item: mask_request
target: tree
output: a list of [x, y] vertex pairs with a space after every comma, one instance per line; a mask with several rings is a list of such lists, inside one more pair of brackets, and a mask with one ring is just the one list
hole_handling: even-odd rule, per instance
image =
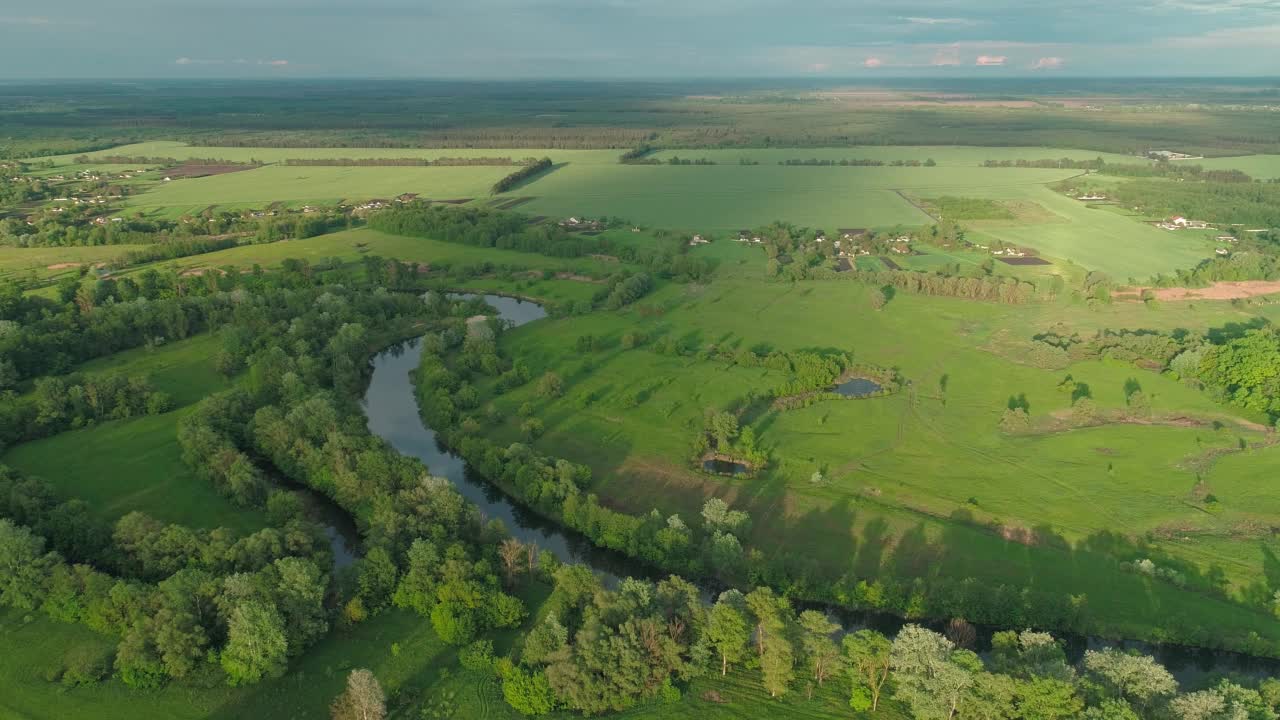
[[880, 288], [871, 288], [868, 292], [868, 300], [873, 310], [879, 311], [888, 303], [888, 297], [884, 290]]
[[845, 656], [856, 686], [864, 686], [870, 694], [870, 708], [873, 712], [877, 709], [881, 693], [889, 677], [891, 660], [891, 643], [885, 636], [873, 630], [864, 629], [845, 636], [842, 643]]
[[552, 709], [554, 697], [546, 675], [541, 671], [526, 672], [518, 667], [513, 667], [506, 672], [501, 680], [504, 698], [511, 707], [526, 716], [537, 716], [546, 714]]
[[541, 397], [546, 398], [556, 398], [561, 396], [564, 391], [564, 385], [563, 381], [559, 375], [553, 372], [546, 372], [539, 380], [534, 391]]
[[814, 610], [806, 610], [800, 614], [800, 625], [803, 632], [803, 645], [807, 659], [813, 669], [813, 677], [821, 687], [825, 680], [838, 669], [841, 657], [832, 635], [840, 629], [840, 625], [829, 620], [824, 613]]
[[228, 624], [228, 642], [221, 655], [221, 663], [228, 676], [231, 685], [253, 684], [265, 677], [277, 677], [285, 671], [288, 649], [283, 620], [275, 607], [256, 600], [248, 600], [237, 605], [232, 612]]
[[349, 673], [345, 690], [335, 700], [331, 706], [331, 715], [334, 720], [383, 720], [386, 716], [385, 694], [380, 684], [372, 672], [366, 669], [355, 669]]
[[1224, 679], [1215, 687], [1205, 690], [1184, 694], [1173, 699], [1169, 704], [1170, 715], [1177, 720], [1275, 720], [1276, 715], [1257, 690], [1248, 689]]
[[741, 609], [742, 595], [734, 590], [734, 595], [724, 592], [708, 613], [708, 623], [703, 636], [708, 643], [720, 656], [722, 667], [722, 676], [726, 675], [728, 666], [741, 660], [747, 655], [747, 647], [750, 637], [746, 619]]
[[739, 432], [738, 418], [732, 412], [710, 412], [707, 424], [708, 430], [715, 440], [717, 450], [723, 451], [730, 448], [732, 440], [738, 436]]
[[6, 519], [0, 519], [0, 604], [21, 609], [35, 609], [44, 595], [46, 580], [52, 567], [60, 561], [55, 553], [44, 553], [45, 541], [40, 537]]
[[906, 625], [893, 641], [891, 649], [891, 666], [895, 674], [897, 685], [896, 696], [910, 706], [914, 717], [920, 720], [949, 720], [955, 716], [966, 693], [973, 684], [975, 673], [981, 669], [981, 660], [971, 652], [956, 649], [952, 643], [941, 635], [915, 625]]
[[1126, 700], [1143, 710], [1151, 707], [1157, 700], [1171, 696], [1177, 692], [1178, 684], [1171, 674], [1152, 657], [1110, 648], [1100, 651], [1086, 651], [1082, 664], [1089, 679], [1099, 685], [1108, 695]]
[[785, 693], [790, 682], [794, 677], [794, 650], [786, 634], [790, 605], [786, 599], [776, 597], [770, 587], [758, 587], [744, 598], [756, 621], [755, 635], [764, 688], [774, 697]]

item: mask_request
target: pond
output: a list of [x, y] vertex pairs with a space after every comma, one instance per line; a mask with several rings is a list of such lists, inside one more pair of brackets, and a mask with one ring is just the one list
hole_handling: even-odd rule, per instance
[[702, 469], [707, 472], [724, 475], [734, 475], [734, 476], [747, 474], [751, 471], [746, 464], [715, 458], [703, 460]]
[[836, 393], [846, 397], [864, 397], [872, 395], [882, 390], [882, 386], [869, 379], [860, 377], [855, 377], [838, 384], [832, 389]]
[[[424, 425], [418, 410], [411, 374], [418, 368], [421, 352], [421, 339], [395, 345], [375, 356], [372, 379], [363, 401], [370, 432], [383, 438], [399, 452], [421, 459], [433, 475], [448, 478], [465, 498], [476, 504], [487, 518], [500, 518], [511, 534], [523, 542], [531, 542], [565, 562], [583, 563], [591, 568], [611, 587], [622, 577], [661, 578], [664, 574], [618, 553], [598, 548], [583, 536], [563, 528], [527, 510], [488, 481], [470, 471], [462, 459], [440, 445], [435, 432]], [[1236, 672], [1252, 675], [1280, 675], [1280, 661], [1228, 652], [1173, 645], [1158, 645], [1134, 641], [1116, 641], [1055, 632], [1074, 661], [1086, 650], [1107, 647], [1131, 648], [1153, 655], [1184, 683], [1218, 672]], [[886, 613], [858, 612], [820, 606], [847, 631], [869, 626], [892, 637], [906, 621]], [[500, 317], [518, 326], [547, 316], [537, 303], [502, 296], [484, 295], [484, 300], [498, 311]], [[989, 649], [991, 636], [999, 627], [978, 627], [977, 651]], [[862, 395], [879, 390], [880, 386], [866, 379], [854, 378], [840, 387], [861, 381]], [[705, 583], [701, 588], [708, 602], [722, 589]], [[724, 463], [733, 472], [735, 463], [710, 459], [703, 463]], [[923, 623], [941, 632], [942, 623]], [[471, 294], [456, 294], [455, 297], [476, 297]]]

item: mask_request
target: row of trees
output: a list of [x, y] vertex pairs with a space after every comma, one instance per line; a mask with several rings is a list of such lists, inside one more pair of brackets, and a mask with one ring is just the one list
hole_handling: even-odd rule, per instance
[[545, 157], [539, 160], [526, 164], [520, 169], [507, 175], [495, 183], [491, 189], [491, 194], [497, 195], [512, 189], [524, 181], [550, 170], [553, 166], [552, 160]]
[[965, 620], [952, 620], [945, 635], [916, 625], [906, 625], [891, 639], [872, 629], [846, 633], [820, 610], [796, 611], [791, 602], [766, 587], [722, 593], [712, 605], [703, 604], [695, 587], [675, 576], [653, 583], [629, 579], [610, 591], [581, 566], [557, 568], [549, 613], [527, 636], [518, 658], [500, 658], [492, 664], [510, 704], [525, 715], [541, 715], [558, 708], [594, 715], [622, 711], [651, 699], [679, 699], [680, 686], [699, 676], [752, 673], [773, 698], [802, 690], [808, 694], [831, 683], [846, 689], [852, 710], [874, 712], [890, 702], [920, 720], [948, 720], [955, 717], [1127, 720], [1144, 718], [1274, 720], [1280, 701], [1280, 681], [1217, 681], [1198, 690], [1182, 693], [1175, 678], [1151, 657], [1114, 649], [1090, 650], [1076, 663], [1069, 661], [1060, 643], [1046, 632], [996, 632], [985, 660], [973, 652], [977, 632]]
[[790, 159], [778, 161], [778, 165], [791, 166], [817, 166], [880, 167], [884, 166], [903, 167], [934, 167], [938, 164], [931, 158], [921, 161], [917, 159], [900, 159], [888, 161], [873, 159], [848, 158], [842, 159], [823, 159], [812, 158], [808, 159]]

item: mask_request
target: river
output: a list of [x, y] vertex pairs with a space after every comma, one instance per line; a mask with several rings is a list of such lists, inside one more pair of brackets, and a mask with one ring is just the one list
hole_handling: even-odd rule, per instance
[[[510, 533], [521, 541], [535, 543], [562, 561], [587, 564], [611, 587], [621, 577], [653, 577], [661, 574], [620, 554], [598, 548], [587, 539], [530, 512], [489, 482], [472, 472], [461, 458], [441, 446], [434, 431], [425, 426], [420, 416], [411, 377], [421, 360], [421, 339], [395, 345], [374, 356], [372, 377], [363, 402], [370, 432], [384, 439], [399, 452], [420, 459], [433, 475], [448, 478], [465, 498], [476, 504], [487, 518], [500, 518]], [[1280, 675], [1280, 661], [1235, 653], [1174, 645], [1158, 645], [1135, 641], [1119, 641], [1055, 633], [1064, 643], [1072, 660], [1078, 660], [1085, 650], [1112, 647], [1132, 648], [1154, 656], [1185, 685], [1214, 672], [1235, 672], [1251, 675]], [[499, 317], [518, 326], [546, 317], [545, 311], [536, 303], [498, 295], [483, 295], [484, 300], [498, 311]], [[829, 609], [829, 613], [848, 631], [868, 626], [891, 636], [906, 622], [894, 615]], [[992, 634], [1000, 628], [979, 626], [976, 651], [989, 649]], [[941, 631], [942, 623], [922, 623]], [[473, 294], [457, 294], [453, 297], [471, 298]], [[712, 590], [703, 588], [709, 598]]]

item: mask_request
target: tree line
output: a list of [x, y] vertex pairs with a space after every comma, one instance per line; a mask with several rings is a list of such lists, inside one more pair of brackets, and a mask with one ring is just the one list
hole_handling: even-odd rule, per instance
[[934, 167], [938, 164], [932, 158], [928, 158], [923, 161], [916, 159], [897, 159], [889, 161], [875, 159], [857, 158], [827, 159], [810, 158], [808, 159], [788, 159], [778, 161], [778, 165], [789, 166], [822, 166], [827, 167], [831, 166], [850, 167], [881, 167], [885, 166], [900, 167]]
[[548, 158], [544, 158], [525, 165], [520, 169], [504, 177], [495, 183], [491, 189], [491, 194], [497, 195], [510, 190], [522, 182], [552, 169], [554, 163]]

